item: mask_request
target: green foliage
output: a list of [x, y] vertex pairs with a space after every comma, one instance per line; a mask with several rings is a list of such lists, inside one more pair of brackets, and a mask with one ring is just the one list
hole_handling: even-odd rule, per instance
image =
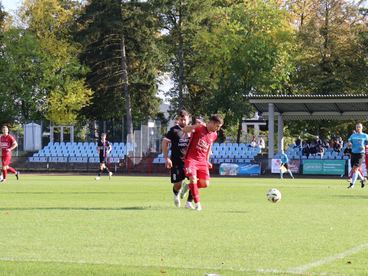
[[12, 28], [4, 32], [1, 40], [3, 47], [1, 48], [0, 71], [0, 88], [1, 92], [0, 101], [0, 121], [4, 123], [8, 123], [17, 121], [20, 122], [42, 118], [42, 113], [45, 109], [44, 106], [47, 95], [46, 91], [41, 88], [39, 84], [41, 83], [43, 78], [44, 56], [40, 48], [39, 41], [30, 33], [21, 29]]
[[33, 34], [37, 38], [42, 56], [42, 77], [37, 84], [38, 89], [45, 92], [47, 105], [43, 107], [45, 117], [54, 123], [73, 124], [76, 122], [76, 118], [80, 109], [88, 104], [92, 92], [84, 84], [83, 76], [86, 72], [86, 68], [81, 66], [76, 56], [78, 52], [78, 45], [72, 41], [70, 34], [78, 4], [74, 1], [40, 0], [34, 0], [30, 1], [26, 1], [22, 9], [22, 19], [28, 26], [27, 31]]
[[103, 120], [114, 119], [118, 120], [126, 114], [125, 101], [123, 90], [124, 82], [122, 78], [122, 39], [124, 36], [128, 71], [128, 87], [132, 102], [132, 111], [135, 122], [139, 124], [142, 120], [155, 116], [158, 111], [159, 100], [156, 98], [158, 69], [160, 62], [160, 55], [157, 47], [158, 33], [157, 20], [152, 11], [152, 7], [147, 3], [123, 2], [112, 0], [92, 1], [87, 4], [78, 20], [79, 30], [75, 37], [83, 44], [83, 50], [79, 59], [91, 69], [87, 77], [88, 84], [95, 92], [91, 105], [84, 109], [84, 114], [89, 117]]
[[[367, 20], [364, 14], [361, 13], [359, 6], [362, 3], [356, 3], [345, 1], [323, 0], [325, 1], [313, 1], [313, 4], [306, 10], [298, 12], [300, 24], [298, 32], [296, 65], [298, 69], [293, 76], [293, 84], [291, 88], [294, 92], [317, 94], [332, 94], [361, 93], [366, 90], [368, 84], [368, 80], [366, 72], [368, 64], [366, 58], [366, 49], [364, 49], [364, 37], [368, 30]], [[297, 4], [305, 1], [296, 1], [292, 6]], [[303, 14], [303, 20], [300, 19]]]
[[244, 116], [249, 116], [252, 110], [245, 97], [250, 93], [262, 93], [279, 92], [289, 80], [290, 73], [293, 68], [290, 54], [293, 48], [293, 31], [289, 23], [289, 19], [285, 10], [279, 9], [273, 2], [255, 1], [246, 1], [216, 8], [207, 13], [207, 25], [198, 34], [194, 45], [198, 60], [201, 60], [201, 66], [196, 67], [194, 73], [204, 89], [212, 93], [207, 107], [212, 113], [221, 111], [226, 114], [225, 122], [228, 127], [237, 126]]
[[51, 91], [51, 92], [48, 98], [48, 106], [49, 106], [47, 115], [48, 119], [56, 124], [60, 125], [75, 124], [78, 116], [78, 111], [82, 109], [89, 102], [89, 98], [92, 94], [92, 92], [84, 86], [84, 81], [82, 80], [72, 81], [74, 80], [67, 80], [61, 88]]

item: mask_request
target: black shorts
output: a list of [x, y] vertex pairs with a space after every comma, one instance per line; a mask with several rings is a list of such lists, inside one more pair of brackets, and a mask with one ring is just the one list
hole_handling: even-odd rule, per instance
[[281, 166], [284, 166], [288, 171], [288, 163], [281, 163]]
[[184, 164], [176, 165], [173, 164], [173, 167], [171, 169], [171, 183], [177, 183], [183, 181], [186, 177], [184, 171]]
[[360, 167], [362, 165], [364, 156], [364, 153], [352, 153], [351, 156], [351, 167]]
[[103, 164], [107, 164], [107, 157], [101, 156], [99, 156], [100, 164], [105, 163]]

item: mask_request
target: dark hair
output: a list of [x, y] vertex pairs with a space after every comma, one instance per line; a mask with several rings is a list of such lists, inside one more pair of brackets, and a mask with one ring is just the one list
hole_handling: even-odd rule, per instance
[[217, 114], [213, 114], [213, 116], [212, 114], [209, 120], [214, 122], [217, 123], [221, 124], [221, 125], [223, 124], [223, 120], [221, 116]]
[[189, 116], [189, 114], [186, 110], [182, 110], [178, 112], [178, 117], [182, 117]]

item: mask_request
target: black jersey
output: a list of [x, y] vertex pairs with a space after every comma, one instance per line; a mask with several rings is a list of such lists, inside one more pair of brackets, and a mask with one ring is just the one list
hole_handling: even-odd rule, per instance
[[169, 140], [171, 143], [171, 159], [174, 165], [177, 165], [184, 164], [184, 159], [189, 142], [190, 138], [189, 134], [184, 132], [182, 128], [178, 125], [176, 125], [171, 128], [170, 129], [165, 136], [164, 140], [165, 139]]
[[100, 158], [101, 157], [107, 157], [108, 153], [109, 151], [110, 153], [111, 147], [112, 147], [110, 142], [106, 140], [103, 142], [100, 140], [99, 140], [97, 145]]

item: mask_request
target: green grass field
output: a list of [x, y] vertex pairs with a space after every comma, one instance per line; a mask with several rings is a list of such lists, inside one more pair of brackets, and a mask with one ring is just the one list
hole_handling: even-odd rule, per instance
[[[201, 191], [203, 212], [174, 207], [169, 177], [114, 177], [110, 182], [107, 177], [95, 182], [92, 176], [71, 176], [23, 175], [17, 182], [11, 174], [9, 182], [0, 185], [0, 275], [203, 275], [211, 273], [228, 275], [368, 275], [368, 188], [363, 189], [359, 186], [352, 190], [346, 189], [347, 184], [345, 180], [309, 179], [286, 180], [255, 178], [213, 178], [211, 186]], [[278, 188], [283, 196], [281, 202], [274, 204], [267, 201], [265, 194], [272, 187]]]

